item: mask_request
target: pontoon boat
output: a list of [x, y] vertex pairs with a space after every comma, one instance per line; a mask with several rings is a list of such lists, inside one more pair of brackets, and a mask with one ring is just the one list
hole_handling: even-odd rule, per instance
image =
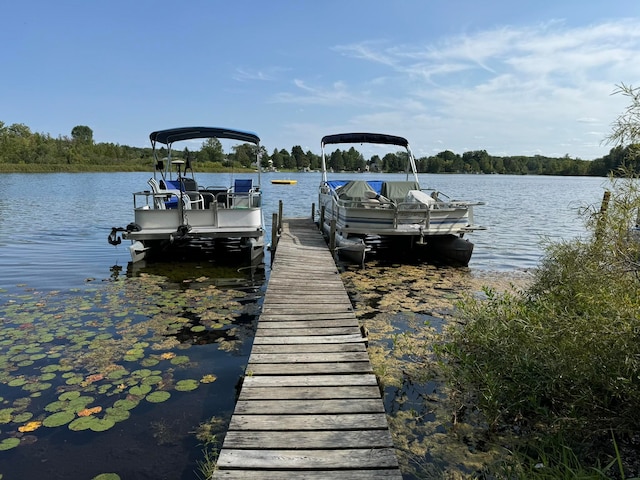
[[[473, 251], [473, 244], [462, 237], [467, 233], [485, 228], [473, 224], [473, 207], [484, 203], [452, 200], [440, 192], [432, 189], [425, 191], [419, 184], [415, 161], [408, 142], [405, 138], [391, 135], [370, 133], [344, 133], [323, 137], [321, 142], [322, 154], [322, 178], [319, 190], [320, 224], [327, 237], [332, 234], [339, 255], [358, 263], [364, 264], [365, 256], [432, 257], [445, 263], [467, 266]], [[390, 145], [405, 147], [407, 160], [406, 179], [402, 181], [377, 179], [373, 180], [328, 180], [327, 173], [326, 144], [359, 144], [363, 143]], [[333, 230], [331, 221], [335, 221]]]
[[[125, 228], [113, 228], [109, 236], [109, 243], [116, 245], [121, 243], [121, 238], [131, 241], [130, 249], [132, 261], [136, 262], [151, 256], [162, 256], [178, 248], [187, 247], [191, 249], [232, 251], [237, 252], [246, 260], [254, 262], [262, 256], [264, 251], [264, 223], [261, 205], [260, 174], [260, 138], [254, 133], [229, 129], [205, 127], [183, 127], [152, 132], [150, 136], [155, 166], [153, 177], [148, 180], [149, 189], [133, 193], [134, 221]], [[254, 144], [256, 153], [257, 183], [251, 178], [236, 178], [233, 185], [204, 187], [196, 182], [190, 158], [182, 159], [172, 159], [173, 142], [207, 138], [227, 139]], [[165, 146], [169, 153], [164, 158]], [[117, 234], [122, 231], [122, 238]]]

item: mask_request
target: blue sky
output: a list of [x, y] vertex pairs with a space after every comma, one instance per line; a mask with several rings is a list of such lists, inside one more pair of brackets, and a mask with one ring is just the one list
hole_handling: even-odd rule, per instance
[[611, 94], [620, 83], [640, 86], [640, 3], [636, 0], [537, 0], [533, 1], [427, 0], [253, 0], [217, 1], [113, 0], [43, 1], [3, 2], [1, 25], [0, 121], [8, 125], [21, 122], [37, 132], [66, 137], [77, 124], [91, 127], [96, 141], [148, 147], [148, 135], [152, 130], [191, 125], [235, 128], [257, 132], [268, 151], [299, 145], [318, 154], [323, 135], [352, 131], [368, 131], [406, 136], [417, 156], [431, 155], [447, 149], [459, 153], [483, 148], [493, 155], [550, 155], [594, 159], [607, 153], [612, 146], [603, 143], [612, 123], [628, 104], [626, 97]]

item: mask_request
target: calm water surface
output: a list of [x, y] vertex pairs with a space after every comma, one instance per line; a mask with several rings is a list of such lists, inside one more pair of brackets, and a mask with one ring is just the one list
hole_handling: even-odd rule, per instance
[[[124, 226], [132, 220], [132, 191], [145, 189], [149, 173], [121, 173], [111, 174], [92, 173], [88, 174], [0, 174], [2, 196], [0, 200], [0, 288], [11, 289], [20, 283], [39, 289], [73, 288], [85, 285], [88, 278], [102, 279], [109, 276], [109, 267], [113, 265], [127, 266], [129, 254], [125, 244], [115, 247], [108, 245], [106, 239], [111, 226]], [[475, 208], [475, 222], [489, 227], [489, 231], [470, 234], [469, 239], [476, 245], [470, 268], [488, 270], [508, 270], [534, 267], [541, 257], [540, 240], [544, 237], [568, 239], [583, 233], [583, 224], [576, 211], [583, 205], [598, 205], [607, 181], [599, 178], [484, 175], [420, 175], [423, 187], [436, 188], [453, 198], [484, 201], [488, 205]], [[310, 216], [312, 203], [317, 203], [317, 189], [320, 173], [290, 174], [272, 173], [263, 175], [264, 208], [266, 224], [270, 225], [272, 213], [277, 212], [279, 199], [284, 201], [284, 216]], [[230, 174], [202, 174], [199, 178], [201, 184], [213, 185], [228, 184]], [[271, 178], [293, 178], [299, 181], [296, 185], [271, 185]], [[358, 175], [350, 174], [335, 178], [375, 178], [374, 174]]]
[[[251, 345], [251, 337], [265, 285], [264, 276], [250, 270], [220, 269], [207, 263], [193, 263], [187, 271], [171, 266], [130, 269], [127, 245], [113, 247], [106, 242], [111, 227], [126, 226], [132, 219], [132, 192], [145, 189], [149, 173], [83, 174], [0, 174], [0, 319], [4, 326], [0, 338], [0, 471], [4, 480], [34, 478], [89, 479], [100, 473], [115, 471], [123, 478], [192, 479], [202, 447], [193, 434], [199, 424], [215, 417], [227, 420], [233, 408], [236, 383], [242, 374]], [[581, 206], [599, 205], [607, 180], [599, 178], [474, 175], [421, 175], [422, 186], [436, 188], [452, 198], [487, 202], [475, 209], [475, 222], [490, 229], [468, 236], [476, 244], [470, 270], [507, 271], [534, 268], [542, 257], [541, 239], [569, 239], [584, 234], [583, 220], [577, 215]], [[119, 400], [138, 401], [128, 417], [103, 432], [40, 426], [32, 432], [17, 432], [30, 421], [43, 421], [55, 409], [49, 405], [70, 391], [92, 399], [85, 407], [103, 406], [105, 412]], [[285, 217], [310, 216], [321, 174], [268, 173], [263, 175], [264, 210], [268, 237], [272, 215], [283, 200]], [[136, 387], [144, 387], [146, 377], [153, 391], [171, 391], [171, 399], [161, 403], [147, 402]], [[231, 179], [229, 174], [202, 174], [198, 181], [204, 185], [228, 185]], [[200, 383], [194, 391], [176, 390], [177, 381], [216, 378], [210, 383]], [[297, 185], [271, 185], [272, 178], [296, 178]], [[109, 361], [99, 362], [89, 354], [102, 347]], [[345, 174], [333, 178], [377, 178], [374, 174]], [[1, 451], [13, 438], [20, 438], [20, 446]], [[170, 363], [174, 357], [187, 357], [188, 363]], [[120, 367], [125, 376], [108, 377]]]

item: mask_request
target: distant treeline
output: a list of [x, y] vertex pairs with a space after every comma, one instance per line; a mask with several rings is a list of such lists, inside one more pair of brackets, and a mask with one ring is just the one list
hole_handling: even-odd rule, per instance
[[[31, 132], [30, 128], [22, 124], [6, 125], [0, 121], [0, 172], [114, 171], [145, 171], [153, 167], [152, 151], [150, 147], [133, 147], [110, 143], [94, 143], [93, 132], [89, 127], [80, 125], [73, 128], [69, 137], [65, 136], [54, 138], [47, 134]], [[469, 151], [460, 155], [447, 150], [433, 156], [416, 159], [417, 168], [420, 173], [466, 173], [540, 175], [605, 176], [623, 166], [640, 174], [640, 163], [635, 156], [636, 148], [626, 147], [615, 147], [604, 157], [589, 161], [567, 156], [560, 158], [541, 156], [494, 156], [483, 150]], [[231, 152], [223, 152], [220, 142], [215, 139], [206, 139], [198, 151], [181, 150], [172, 154], [182, 157], [189, 157], [199, 171], [226, 171], [231, 169], [252, 168], [252, 162], [255, 158], [255, 146], [248, 144], [234, 146]], [[406, 152], [389, 153], [381, 158], [375, 155], [368, 160], [353, 147], [347, 150], [336, 149], [327, 156], [327, 167], [336, 171], [360, 171], [397, 172], [404, 171]], [[310, 151], [304, 152], [300, 146], [293, 146], [291, 150], [276, 149], [270, 154], [262, 146], [261, 159], [263, 168], [274, 168], [280, 170], [317, 170], [321, 168], [321, 157]]]

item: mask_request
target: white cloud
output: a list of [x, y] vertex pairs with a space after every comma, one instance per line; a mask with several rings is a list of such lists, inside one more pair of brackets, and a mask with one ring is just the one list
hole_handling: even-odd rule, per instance
[[510, 154], [537, 153], [595, 158], [608, 150], [593, 138], [607, 135], [611, 123], [625, 105], [625, 99], [611, 94], [619, 82], [634, 83], [640, 75], [640, 63], [636, 61], [640, 45], [640, 19], [628, 19], [574, 28], [557, 21], [526, 27], [505, 27], [446, 38], [429, 44], [393, 45], [388, 42], [370, 41], [338, 46], [333, 50], [358, 62], [354, 68], [364, 71], [370, 68], [376, 72], [370, 81], [358, 83], [341, 78], [327, 86], [319, 85], [311, 86], [304, 80], [295, 80], [295, 92], [280, 93], [275, 101], [326, 106], [354, 106], [358, 107], [342, 123], [402, 134], [402, 129], [413, 144], [420, 143], [425, 151], [441, 140], [446, 148], [462, 153], [461, 148], [492, 148]]

